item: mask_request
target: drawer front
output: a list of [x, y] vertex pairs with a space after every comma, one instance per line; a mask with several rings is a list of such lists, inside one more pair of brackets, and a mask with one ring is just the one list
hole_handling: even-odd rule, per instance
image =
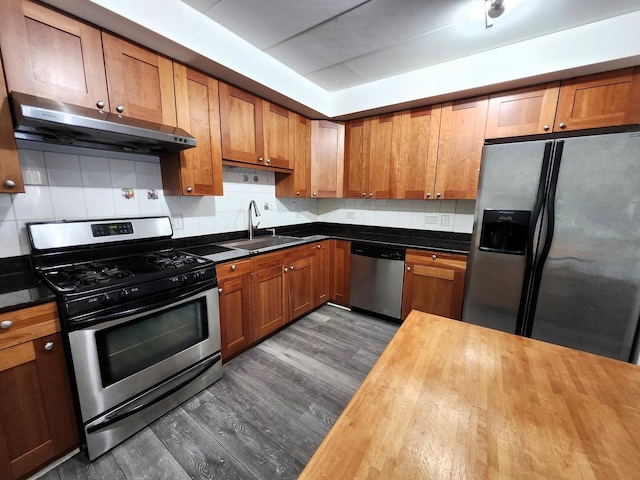
[[227, 279], [234, 278], [244, 275], [249, 274], [251, 269], [251, 264], [250, 260], [244, 260], [236, 262], [229, 262], [222, 264], [216, 265], [216, 274], [219, 281], [222, 281]]
[[467, 257], [465, 255], [428, 251], [407, 249], [406, 253], [405, 264], [418, 264], [436, 267], [440, 267], [449, 268], [455, 270], [466, 270]]
[[7, 348], [13, 346], [61, 331], [57, 310], [57, 305], [53, 302], [0, 314], [0, 349]]

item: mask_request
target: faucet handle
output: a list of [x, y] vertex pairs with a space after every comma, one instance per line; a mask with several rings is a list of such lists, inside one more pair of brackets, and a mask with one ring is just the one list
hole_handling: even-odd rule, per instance
[[267, 232], [271, 232], [272, 236], [275, 237], [276, 235], [275, 230], [277, 229], [273, 228], [267, 228], [266, 230]]
[[258, 228], [260, 224], [260, 222], [259, 222], [252, 228], [257, 229], [258, 229]]

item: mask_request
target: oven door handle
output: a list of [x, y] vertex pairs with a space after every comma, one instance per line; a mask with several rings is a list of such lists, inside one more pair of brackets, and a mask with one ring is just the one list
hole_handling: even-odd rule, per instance
[[[149, 407], [168, 397], [195, 379], [217, 363], [221, 361], [221, 354], [216, 352], [211, 358], [200, 364], [182, 373], [179, 377], [171, 379], [157, 386], [123, 406], [104, 416], [102, 421], [89, 425], [86, 430], [88, 434], [93, 433]], [[167, 390], [162, 389], [168, 386], [173, 382], [188, 374], [188, 378], [181, 381]]]

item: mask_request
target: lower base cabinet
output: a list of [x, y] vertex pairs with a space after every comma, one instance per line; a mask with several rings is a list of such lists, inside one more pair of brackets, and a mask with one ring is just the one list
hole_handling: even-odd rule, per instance
[[351, 242], [340, 240], [330, 240], [330, 300], [337, 304], [345, 306], [350, 306], [350, 266], [351, 260], [350, 256], [351, 250]]
[[464, 284], [467, 256], [409, 249], [406, 252], [402, 310], [402, 319], [405, 319], [412, 309], [456, 319], [461, 319]]
[[253, 332], [251, 302], [251, 287], [250, 264], [249, 259], [244, 261], [224, 263], [216, 266], [216, 273], [218, 280], [221, 334], [221, 351], [223, 363], [246, 348], [253, 342]]
[[3, 328], [0, 339], [0, 478], [13, 480], [24, 478], [72, 450], [78, 446], [78, 432], [63, 346], [55, 302], [0, 315]]

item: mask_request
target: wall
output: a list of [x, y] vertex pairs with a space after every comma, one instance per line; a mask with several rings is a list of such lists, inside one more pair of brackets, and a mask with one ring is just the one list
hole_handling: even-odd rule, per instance
[[255, 200], [262, 215], [253, 222], [260, 221], [260, 228], [318, 221], [463, 232], [472, 233], [474, 201], [371, 200], [351, 199], [275, 199], [275, 177], [273, 173], [224, 166], [223, 176], [225, 193], [223, 197], [199, 197], [163, 196], [158, 158], [148, 157], [145, 161], [38, 151], [23, 148], [19, 151], [26, 192], [21, 194], [0, 195], [0, 258], [29, 254], [30, 250], [25, 226], [25, 222], [137, 216], [170, 215], [173, 221], [175, 237], [182, 237], [242, 230], [247, 229], [247, 209], [250, 200]]

